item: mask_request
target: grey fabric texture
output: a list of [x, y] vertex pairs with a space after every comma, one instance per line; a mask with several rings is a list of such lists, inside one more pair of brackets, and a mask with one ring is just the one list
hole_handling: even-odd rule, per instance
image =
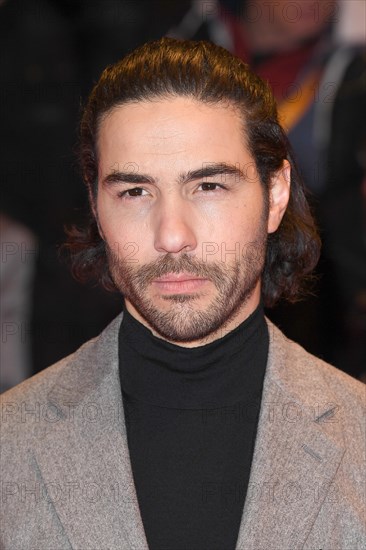
[[[118, 371], [118, 331], [122, 318], [121, 314], [96, 338], [86, 343], [78, 351], [2, 395], [1, 452], [2, 487], [0, 537], [0, 550], [148, 550], [138, 504], [130, 463]], [[287, 338], [268, 320], [270, 347], [258, 429], [248, 491], [242, 517], [236, 550], [366, 550], [366, 386], [311, 355]]]

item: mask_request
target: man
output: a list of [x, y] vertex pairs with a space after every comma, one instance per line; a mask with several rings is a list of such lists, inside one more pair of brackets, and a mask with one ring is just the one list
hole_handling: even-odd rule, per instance
[[3, 395], [3, 422], [2, 549], [190, 549], [360, 549], [365, 547], [364, 422], [365, 386], [310, 355], [285, 337], [263, 315], [263, 305], [273, 305], [281, 295], [294, 300], [302, 282], [317, 261], [320, 246], [284, 132], [278, 123], [275, 103], [267, 86], [240, 60], [218, 46], [203, 42], [183, 42], [165, 38], [138, 48], [113, 67], [107, 68], [89, 98], [81, 124], [81, 162], [93, 215], [88, 228], [71, 233], [75, 275], [82, 277], [93, 274], [108, 288], [118, 288], [124, 297], [124, 312], [100, 335], [69, 357]]

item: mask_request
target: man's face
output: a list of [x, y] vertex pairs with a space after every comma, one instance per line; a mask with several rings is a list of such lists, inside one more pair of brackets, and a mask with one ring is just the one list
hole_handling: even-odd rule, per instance
[[96, 208], [101, 234], [106, 242], [111, 274], [124, 299], [129, 312], [158, 336], [188, 347], [202, 345], [222, 336], [239, 324], [256, 308], [260, 298], [260, 276], [264, 265], [267, 231], [274, 231], [278, 224], [267, 204], [254, 162], [245, 144], [241, 119], [233, 109], [219, 105], [210, 106], [189, 98], [180, 97], [127, 104], [114, 109], [101, 122], [98, 141], [99, 163], [99, 184]]

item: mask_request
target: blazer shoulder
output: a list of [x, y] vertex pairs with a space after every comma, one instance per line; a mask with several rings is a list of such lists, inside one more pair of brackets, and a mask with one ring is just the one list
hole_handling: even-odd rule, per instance
[[84, 360], [89, 354], [91, 348], [97, 338], [93, 338], [82, 345], [79, 349], [50, 366], [25, 380], [16, 386], [3, 393], [0, 398], [3, 403], [16, 403], [34, 399], [40, 400], [43, 396], [46, 397], [49, 390], [65, 370], [72, 370], [76, 364]]
[[272, 323], [267, 320], [270, 336], [270, 351], [272, 355], [273, 369], [279, 374], [279, 378], [287, 387], [295, 389], [301, 395], [305, 397], [315, 393], [329, 400], [333, 399], [349, 408], [360, 409], [364, 416], [366, 411], [366, 385], [337, 368], [308, 352], [297, 343], [289, 339]]
[[48, 400], [53, 388], [62, 386], [71, 388], [73, 386], [81, 388], [87, 385], [88, 378], [92, 378], [100, 366], [100, 371], [103, 372], [103, 364], [109, 364], [111, 354], [115, 355], [117, 351], [116, 341], [121, 320], [121, 315], [111, 322], [101, 334], [85, 343], [77, 350], [73, 353], [41, 371], [0, 395], [0, 400], [2, 404], [2, 410], [25, 403], [44, 402]]

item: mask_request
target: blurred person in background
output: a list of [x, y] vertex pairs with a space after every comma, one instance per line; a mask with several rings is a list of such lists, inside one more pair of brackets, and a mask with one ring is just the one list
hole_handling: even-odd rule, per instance
[[19, 383], [32, 374], [30, 347], [30, 325], [32, 302], [32, 291], [35, 267], [35, 260], [36, 240], [33, 233], [27, 228], [0, 212], [0, 245], [1, 249], [0, 266], [0, 318], [1, 334], [0, 357], [0, 393]]

